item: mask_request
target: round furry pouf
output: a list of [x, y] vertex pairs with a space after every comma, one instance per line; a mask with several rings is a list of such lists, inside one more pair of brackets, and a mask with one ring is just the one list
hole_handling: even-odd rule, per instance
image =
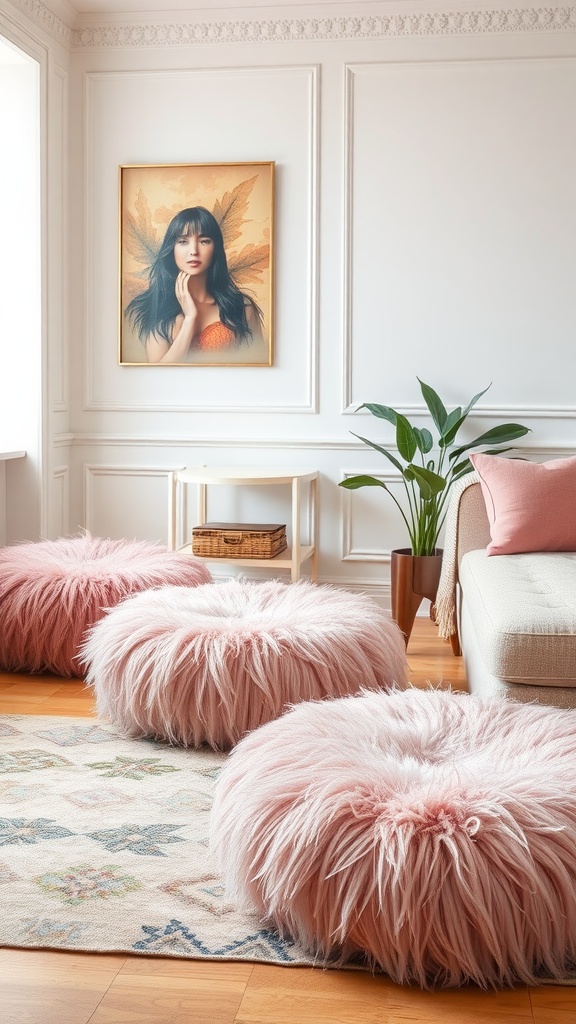
[[216, 749], [228, 749], [248, 731], [279, 716], [289, 703], [357, 692], [360, 688], [377, 689], [406, 682], [405, 642], [396, 624], [369, 598], [302, 581], [287, 585], [278, 580], [259, 582], [234, 580], [190, 590], [171, 588], [134, 596], [116, 607], [92, 630], [84, 649], [88, 683], [95, 688], [98, 714], [107, 716], [129, 736], [149, 736], [190, 747], [206, 743]]
[[203, 563], [151, 543], [122, 540], [115, 541], [95, 538], [87, 534], [51, 541], [17, 544], [0, 549], [0, 666], [7, 671], [38, 672], [50, 671], [62, 676], [80, 676], [82, 670], [78, 654], [85, 631], [103, 616], [104, 610], [116, 604], [127, 596], [145, 589], [171, 584], [189, 587], [209, 582], [211, 575]]
[[537, 983], [540, 975], [562, 979], [576, 960], [576, 711], [448, 692], [415, 690], [370, 694], [299, 706], [243, 739], [229, 757], [218, 782], [212, 814], [212, 844], [230, 894], [283, 934], [302, 941], [312, 953], [339, 963], [359, 956], [366, 966], [381, 969], [398, 983], [416, 983], [422, 987], [459, 986], [471, 981], [485, 988]]

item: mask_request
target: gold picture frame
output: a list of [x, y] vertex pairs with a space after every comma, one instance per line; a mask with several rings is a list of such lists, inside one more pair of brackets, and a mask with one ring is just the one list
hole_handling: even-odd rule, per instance
[[120, 273], [119, 364], [129, 366], [272, 366], [273, 349], [273, 289], [274, 161], [241, 163], [121, 165], [119, 169]]

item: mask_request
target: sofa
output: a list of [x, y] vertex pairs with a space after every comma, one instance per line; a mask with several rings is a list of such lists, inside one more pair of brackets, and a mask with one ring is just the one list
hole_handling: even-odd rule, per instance
[[450, 641], [455, 654], [461, 653], [464, 659], [470, 693], [486, 696], [506, 694], [519, 702], [538, 702], [565, 708], [576, 707], [576, 551], [537, 551], [494, 555], [486, 552], [491, 540], [491, 528], [480, 480], [475, 472], [454, 488], [448, 513], [443, 565], [436, 606], [439, 635]]

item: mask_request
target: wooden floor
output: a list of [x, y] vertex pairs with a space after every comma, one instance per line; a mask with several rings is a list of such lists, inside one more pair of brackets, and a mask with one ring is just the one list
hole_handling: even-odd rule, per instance
[[[115, 955], [0, 949], [0, 1024], [224, 1024], [456, 1024], [576, 1024], [576, 988], [562, 987], [519, 988], [499, 993], [485, 993], [474, 988], [427, 993], [395, 985], [384, 978], [353, 972], [266, 966], [244, 963], [209, 962]], [[52, 678], [0, 673], [0, 714], [91, 716], [94, 707], [81, 682]], [[418, 619], [408, 650], [412, 682], [417, 685], [442, 684], [465, 690], [465, 677], [460, 659], [454, 658], [448, 645], [437, 639], [433, 625], [426, 619]]]

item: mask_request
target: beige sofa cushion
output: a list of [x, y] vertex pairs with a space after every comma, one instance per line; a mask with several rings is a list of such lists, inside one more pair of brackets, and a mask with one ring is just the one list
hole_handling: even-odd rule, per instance
[[542, 685], [576, 686], [576, 553], [550, 552], [489, 556], [484, 549], [469, 551], [463, 558], [458, 572], [480, 649], [487, 667], [493, 675], [512, 682], [520, 681]]

